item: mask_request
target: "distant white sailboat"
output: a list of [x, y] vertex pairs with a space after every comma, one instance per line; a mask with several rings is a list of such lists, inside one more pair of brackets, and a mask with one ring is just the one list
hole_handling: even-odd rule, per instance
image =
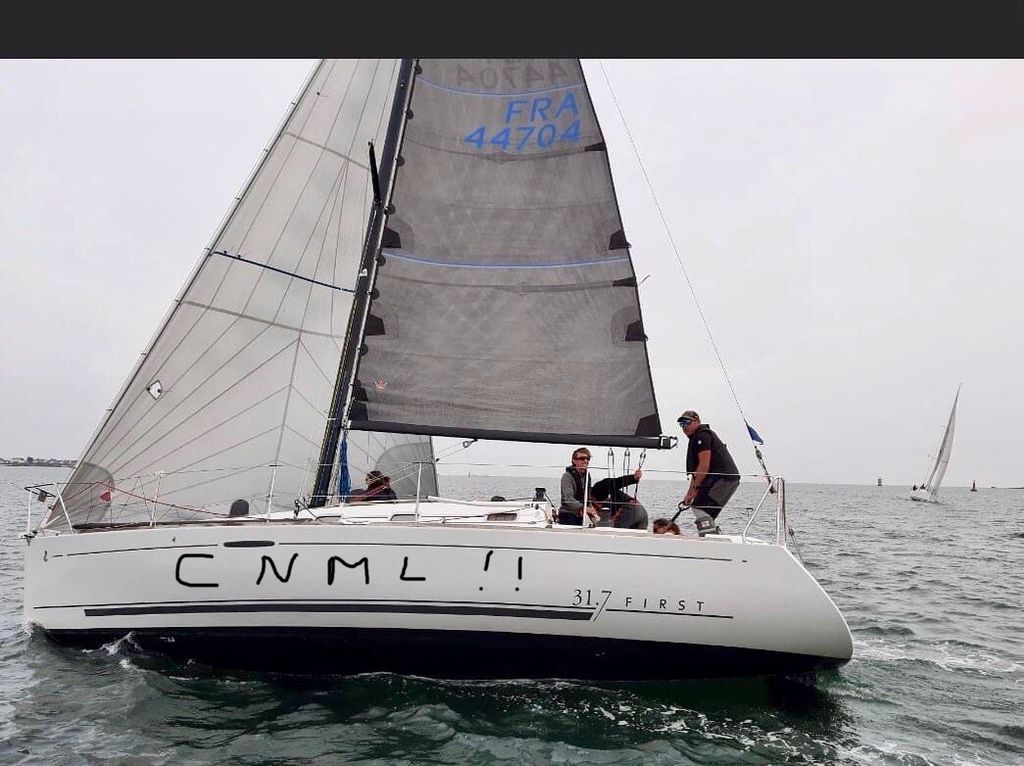
[[953, 438], [955, 427], [956, 412], [960, 390], [958, 386], [944, 434], [934, 463], [926, 480], [919, 485], [914, 486], [910, 494], [910, 499], [916, 501], [938, 503], [938, 492], [950, 459]]

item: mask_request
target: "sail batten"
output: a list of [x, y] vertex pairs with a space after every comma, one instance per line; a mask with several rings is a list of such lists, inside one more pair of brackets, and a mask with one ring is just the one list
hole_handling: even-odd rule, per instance
[[605, 144], [578, 60], [424, 60], [411, 97], [385, 241], [380, 255], [349, 415], [351, 429], [539, 442], [639, 446], [663, 446], [633, 268], [611, 176]]

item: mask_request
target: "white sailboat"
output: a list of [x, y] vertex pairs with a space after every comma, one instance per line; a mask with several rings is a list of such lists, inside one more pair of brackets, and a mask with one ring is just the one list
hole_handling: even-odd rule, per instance
[[956, 412], [960, 390], [959, 385], [954, 400], [940, 445], [935, 460], [927, 477], [921, 484], [913, 487], [910, 494], [910, 499], [915, 501], [937, 503], [939, 490], [950, 459], [953, 439], [955, 428]]
[[[665, 449], [675, 441], [661, 433], [635, 279], [603, 139], [578, 60], [421, 60], [396, 61], [323, 61], [316, 67], [261, 160], [87, 447], [68, 484], [49, 488], [47, 512], [26, 531], [24, 619], [58, 641], [95, 644], [130, 634], [138, 646], [231, 667], [352, 672], [381, 670], [453, 677], [667, 678], [809, 671], [843, 664], [853, 654], [850, 630], [832, 600], [786, 546], [785, 483], [773, 477], [759, 505], [776, 504], [776, 539], [762, 542], [746, 533], [684, 537], [618, 529], [560, 526], [544, 493], [529, 501], [463, 502], [439, 498], [431, 435]], [[348, 502], [350, 481], [374, 469], [391, 476], [396, 502]]]

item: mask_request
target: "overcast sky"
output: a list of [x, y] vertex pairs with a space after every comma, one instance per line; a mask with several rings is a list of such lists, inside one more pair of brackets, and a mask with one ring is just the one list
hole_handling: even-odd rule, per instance
[[[1021, 203], [1024, 198], [1024, 61], [607, 61], [583, 62], [610, 150], [616, 187], [640, 287], [655, 385], [665, 433], [681, 434], [674, 421], [682, 409], [693, 408], [724, 438], [745, 473], [757, 470], [750, 443], [612, 98], [617, 99], [747, 417], [764, 439], [769, 469], [796, 481], [905, 484], [922, 480], [940, 441], [958, 383], [964, 383], [947, 485], [1024, 486], [1024, 461], [1018, 451], [1024, 408]], [[22, 61], [0, 60], [0, 454], [77, 458], [307, 77], [313, 61]], [[460, 454], [467, 461], [565, 465], [569, 449], [563, 446], [480, 444]], [[648, 469], [681, 469], [683, 449], [648, 455]]]

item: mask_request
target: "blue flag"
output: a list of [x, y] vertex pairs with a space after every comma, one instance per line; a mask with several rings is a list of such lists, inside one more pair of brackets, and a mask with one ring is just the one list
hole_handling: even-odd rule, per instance
[[350, 495], [351, 491], [351, 482], [347, 458], [347, 436], [342, 439], [339, 451], [339, 496], [344, 499]]
[[764, 444], [763, 439], [759, 435], [756, 430], [752, 427], [745, 421], [746, 426], [750, 437], [755, 444], [762, 445]]

